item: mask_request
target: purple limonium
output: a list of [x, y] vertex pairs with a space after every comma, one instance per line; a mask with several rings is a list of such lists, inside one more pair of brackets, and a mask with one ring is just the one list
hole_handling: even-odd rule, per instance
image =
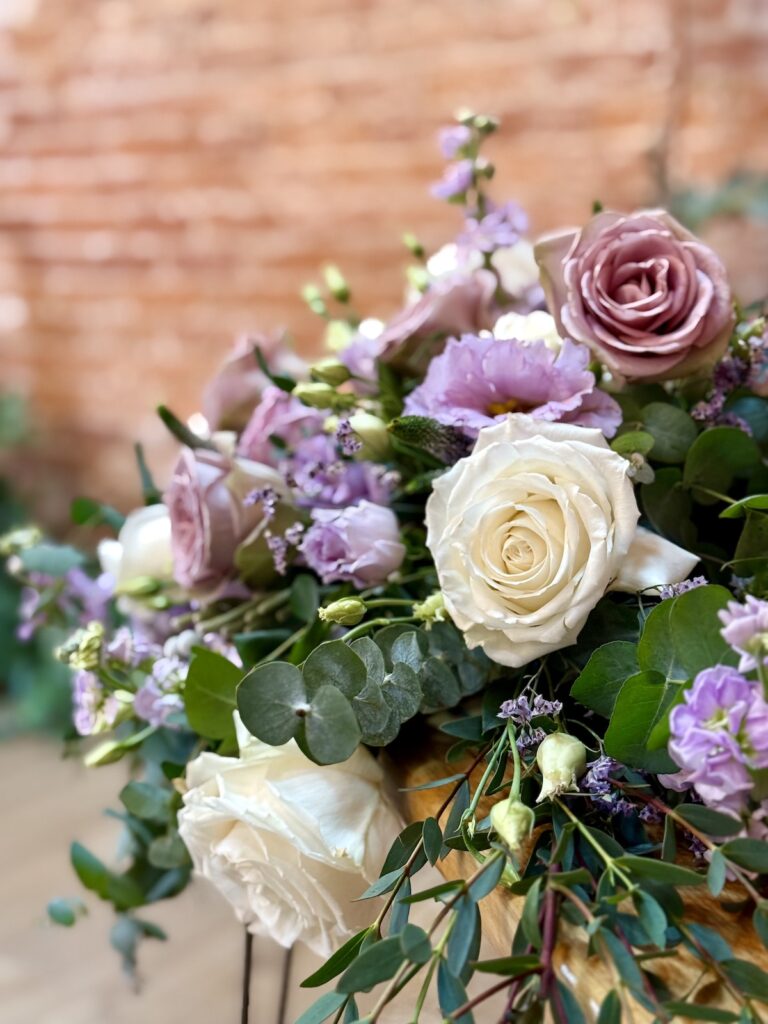
[[691, 784], [707, 806], [735, 813], [743, 811], [753, 786], [750, 770], [768, 767], [768, 708], [759, 685], [748, 680], [734, 668], [718, 665], [697, 674], [691, 689], [684, 694], [684, 701], [671, 711], [669, 753], [681, 770], [675, 781], [679, 784]]
[[473, 184], [475, 172], [474, 162], [470, 159], [464, 159], [448, 165], [445, 170], [442, 178], [431, 186], [431, 192], [434, 197], [439, 199], [450, 200], [463, 196]]
[[721, 610], [718, 614], [723, 626], [721, 634], [730, 647], [741, 656], [739, 666], [741, 672], [754, 671], [757, 667], [756, 653], [763, 649], [764, 643], [768, 642], [768, 602], [747, 594], [744, 604], [729, 600], [726, 609]]
[[510, 719], [517, 725], [527, 725], [533, 717], [548, 715], [553, 716], [559, 714], [562, 710], [562, 702], [557, 700], [550, 701], [543, 698], [540, 694], [536, 694], [531, 702], [527, 695], [523, 694], [516, 698], [504, 701], [501, 706], [498, 717], [504, 719]]
[[405, 547], [401, 542], [397, 518], [390, 509], [364, 500], [357, 505], [337, 510], [315, 509], [312, 513], [312, 524], [306, 532], [301, 545], [301, 551], [308, 566], [318, 574], [324, 583], [350, 582], [361, 590], [382, 584], [400, 567], [405, 556]]
[[469, 126], [460, 124], [458, 125], [453, 125], [442, 128], [439, 133], [439, 142], [442, 154], [447, 159], [453, 159], [459, 154], [461, 150], [472, 142], [473, 138], [473, 133]]
[[342, 419], [339, 423], [336, 430], [336, 439], [343, 455], [350, 457], [354, 455], [361, 450], [362, 444], [348, 419]]
[[515, 202], [508, 202], [497, 207], [489, 203], [487, 212], [481, 217], [470, 217], [465, 221], [464, 230], [456, 239], [456, 244], [461, 251], [477, 251], [489, 254], [501, 248], [513, 247], [528, 229], [528, 219], [524, 210]]
[[663, 585], [659, 588], [659, 595], [661, 599], [669, 599], [680, 595], [696, 588], [707, 585], [707, 578], [701, 575], [684, 580], [677, 584]]
[[488, 336], [463, 335], [460, 340], [451, 339], [443, 352], [431, 361], [425, 380], [406, 398], [405, 411], [409, 414], [427, 416], [458, 427], [470, 437], [476, 437], [482, 428], [504, 419], [511, 412], [524, 412], [538, 419], [571, 423], [598, 428], [608, 437], [613, 437], [621, 422], [621, 410], [615, 400], [596, 387], [595, 377], [589, 370], [589, 349], [565, 339], [559, 351], [554, 351], [543, 341], [523, 342], [516, 339], [498, 339]]
[[367, 499], [378, 504], [388, 504], [394, 483], [388, 476], [385, 468], [366, 461], [351, 461], [340, 459], [337, 452], [335, 439], [325, 434], [318, 434], [299, 443], [290, 458], [285, 460], [284, 467], [288, 482], [295, 492], [294, 498], [298, 506], [331, 508], [344, 507]]
[[291, 449], [304, 438], [321, 430], [324, 418], [320, 412], [306, 406], [296, 398], [275, 386], [270, 386], [265, 389], [238, 442], [238, 454], [254, 461], [276, 466], [280, 459], [280, 442]]

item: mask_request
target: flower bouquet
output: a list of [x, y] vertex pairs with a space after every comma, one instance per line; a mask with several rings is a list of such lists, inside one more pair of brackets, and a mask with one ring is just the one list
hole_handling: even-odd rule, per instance
[[[304, 297], [323, 323], [327, 355], [308, 367], [277, 337], [244, 338], [205, 391], [201, 413], [184, 423], [163, 406], [159, 415], [181, 444], [172, 479], [161, 492], [137, 448], [144, 505], [126, 516], [90, 498], [73, 503], [75, 523], [103, 528], [98, 570], [75, 548], [52, 543], [31, 527], [2, 539], [11, 570], [24, 582], [23, 631], [64, 619], [80, 626], [57, 653], [72, 669], [74, 728], [90, 767], [126, 759], [132, 776], [119, 794], [127, 862], [115, 870], [75, 843], [71, 864], [85, 888], [116, 908], [113, 942], [132, 966], [140, 938], [162, 938], [142, 908], [182, 892], [194, 871], [217, 886], [248, 930], [289, 946], [299, 940], [329, 959], [304, 985], [324, 989], [301, 1023], [375, 1021], [402, 990], [412, 992], [408, 1021], [418, 1024], [433, 985], [443, 1021], [472, 1024], [493, 994], [504, 993], [500, 1021], [759, 1021], [768, 997], [768, 821], [768, 345], [761, 311], [735, 304], [720, 258], [662, 209], [623, 214], [596, 209], [586, 226], [528, 242], [523, 211], [487, 195], [494, 166], [480, 153], [496, 122], [465, 113], [441, 137], [448, 170], [433, 191], [462, 210], [457, 240], [429, 256], [412, 235], [405, 307], [384, 323], [356, 312], [347, 282], [334, 267]], [[489, 958], [480, 946], [484, 909], [503, 899], [508, 945]], [[48, 912], [61, 925], [75, 924], [80, 901], [53, 900]], [[579, 934], [581, 965], [568, 967], [559, 951]], [[602, 980], [586, 990], [575, 974]]]

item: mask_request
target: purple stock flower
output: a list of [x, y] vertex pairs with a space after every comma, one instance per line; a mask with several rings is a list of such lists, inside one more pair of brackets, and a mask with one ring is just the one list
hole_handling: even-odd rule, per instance
[[465, 334], [460, 340], [450, 339], [443, 353], [432, 360], [423, 383], [406, 398], [406, 413], [426, 416], [457, 426], [470, 436], [476, 436], [483, 427], [502, 420], [511, 412], [525, 412], [538, 419], [571, 423], [598, 428], [611, 438], [621, 422], [621, 411], [615, 400], [595, 386], [595, 376], [588, 370], [589, 350], [566, 339], [559, 352], [553, 351], [544, 341], [526, 342]]
[[721, 610], [718, 614], [723, 626], [721, 633], [725, 640], [733, 650], [740, 654], [739, 670], [743, 672], [754, 670], [758, 665], [754, 656], [755, 648], [760, 646], [761, 636], [768, 633], [768, 602], [747, 594], [744, 604], [740, 604], [734, 601], [729, 601], [726, 609]]
[[528, 228], [528, 218], [523, 209], [515, 202], [507, 202], [498, 207], [491, 206], [487, 213], [481, 218], [467, 218], [463, 232], [456, 238], [457, 246], [464, 251], [478, 251], [484, 253], [492, 253], [497, 249], [510, 247], [515, 245]]
[[696, 588], [707, 585], [707, 579], [702, 575], [684, 580], [676, 584], [662, 585], [659, 589], [660, 599], [669, 599], [680, 595]]
[[398, 520], [389, 508], [363, 501], [356, 505], [339, 510], [315, 509], [312, 514], [312, 522], [303, 539], [301, 549], [308, 566], [320, 576], [324, 583], [340, 581], [352, 583], [360, 589], [376, 586], [385, 582], [389, 576], [399, 568], [405, 555], [405, 548], [400, 541]]
[[136, 715], [154, 726], [170, 725], [168, 720], [171, 715], [183, 709], [183, 703], [178, 691], [186, 674], [188, 663], [182, 658], [174, 655], [159, 658], [152, 667], [152, 673], [135, 695], [133, 708]]
[[472, 141], [473, 135], [472, 130], [466, 125], [458, 124], [460, 125], [453, 125], [442, 128], [439, 133], [439, 142], [442, 154], [447, 159], [453, 159], [458, 155], [460, 150], [466, 146]]
[[87, 671], [79, 670], [74, 673], [72, 679], [73, 721], [76, 730], [82, 736], [89, 736], [113, 725], [120, 709], [120, 703], [114, 696], [106, 692], [96, 675]]
[[240, 438], [238, 445], [238, 454], [258, 462], [276, 466], [280, 457], [280, 452], [272, 439], [276, 438], [292, 449], [304, 438], [321, 430], [325, 418], [319, 411], [309, 408], [291, 395], [272, 385], [265, 389]]
[[678, 705], [671, 711], [669, 753], [682, 770], [673, 782], [693, 785], [701, 799], [710, 806], [737, 813], [742, 810], [753, 785], [749, 770], [768, 767], [768, 708], [759, 685], [746, 679], [735, 668], [720, 665], [701, 671], [695, 679], [692, 688], [684, 694], [684, 703]]
[[435, 198], [449, 200], [462, 196], [472, 186], [474, 179], [474, 162], [470, 159], [464, 159], [448, 165], [441, 179], [432, 185], [430, 191]]

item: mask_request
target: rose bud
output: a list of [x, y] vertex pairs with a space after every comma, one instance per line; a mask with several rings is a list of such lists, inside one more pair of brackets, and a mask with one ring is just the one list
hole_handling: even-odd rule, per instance
[[542, 774], [542, 788], [536, 802], [540, 803], [547, 798], [578, 789], [577, 780], [586, 770], [586, 749], [583, 743], [575, 737], [564, 733], [554, 733], [547, 736], [539, 746], [536, 757], [537, 763]]

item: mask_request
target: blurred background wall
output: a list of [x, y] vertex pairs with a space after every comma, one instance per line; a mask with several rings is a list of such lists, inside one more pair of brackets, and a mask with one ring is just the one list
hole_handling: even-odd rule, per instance
[[708, 213], [699, 229], [721, 248], [737, 287], [748, 300], [768, 293], [768, 227], [743, 211], [765, 212], [761, 184], [742, 180], [711, 196], [735, 171], [768, 172], [768, 4], [762, 0], [249, 0], [0, 0], [0, 362], [3, 388], [27, 398], [31, 439], [12, 459], [18, 487], [49, 526], [63, 527], [71, 496], [84, 492], [130, 508], [137, 496], [130, 441], [144, 440], [161, 476], [170, 451], [151, 409], [162, 400], [185, 416], [195, 409], [202, 384], [240, 331], [287, 324], [303, 353], [319, 351], [321, 328], [296, 295], [326, 259], [343, 267], [362, 307], [381, 315], [394, 310], [402, 294], [402, 230], [411, 229], [432, 246], [452, 237], [458, 214], [427, 196], [427, 184], [441, 172], [434, 132], [460, 104], [501, 116], [504, 128], [488, 149], [498, 166], [496, 195], [518, 198], [529, 210], [534, 231], [585, 219], [595, 198], [621, 208], [667, 200], [671, 191], [693, 189], [693, 206]]

